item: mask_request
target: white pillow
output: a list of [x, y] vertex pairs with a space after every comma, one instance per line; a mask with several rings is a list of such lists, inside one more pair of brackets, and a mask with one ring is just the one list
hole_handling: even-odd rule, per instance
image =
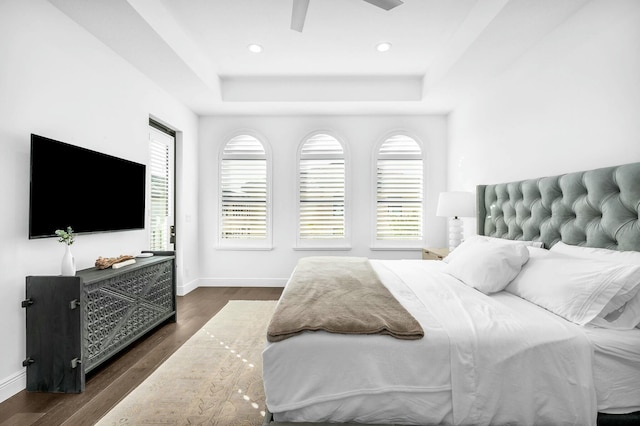
[[460, 252], [445, 266], [444, 271], [458, 279], [465, 284], [486, 294], [494, 293], [502, 290], [513, 280], [529, 257], [529, 253], [525, 245], [511, 244], [506, 245], [485, 240], [478, 240], [464, 246]]
[[640, 252], [634, 251], [620, 251], [602, 248], [589, 247], [573, 245], [570, 245], [563, 242], [558, 242], [548, 250], [574, 256], [587, 258], [597, 260], [605, 260], [611, 262], [640, 265]]
[[615, 263], [571, 256], [547, 250], [528, 247], [530, 254], [529, 260], [518, 275], [509, 285], [506, 290], [546, 309], [576, 324], [583, 325], [594, 319], [617, 293], [626, 285], [638, 285], [640, 281], [640, 266]]
[[507, 239], [499, 238], [480, 235], [472, 235], [464, 240], [464, 241], [447, 256], [442, 260], [446, 263], [448, 263], [456, 257], [458, 253], [465, 249], [465, 247], [473, 244], [479, 241], [488, 241], [493, 242], [497, 244], [512, 245], [514, 244], [526, 246], [543, 247], [543, 243], [538, 241], [511, 240]]
[[[628, 264], [640, 266], [640, 252], [630, 251], [619, 251], [601, 248], [586, 247], [566, 244], [562, 242], [557, 242], [550, 250], [550, 251], [588, 259], [609, 261], [613, 263]], [[603, 318], [613, 312], [622, 309], [626, 303], [637, 295], [640, 290], [640, 286], [635, 283], [628, 281], [605, 307], [599, 316]], [[640, 322], [640, 318], [636, 323]]]
[[494, 241], [507, 244], [521, 244], [525, 246], [529, 246], [539, 248], [543, 248], [544, 244], [542, 241], [522, 240], [514, 240], [502, 238], [486, 236], [480, 236], [490, 241]]
[[446, 263], [450, 263], [454, 259], [460, 254], [462, 253], [470, 247], [479, 242], [486, 241], [485, 239], [479, 236], [475, 235], [464, 240], [454, 249], [445, 257], [441, 260]]

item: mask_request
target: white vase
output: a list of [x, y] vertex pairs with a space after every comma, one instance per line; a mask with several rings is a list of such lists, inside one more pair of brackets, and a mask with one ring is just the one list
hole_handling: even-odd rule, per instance
[[62, 260], [61, 269], [61, 276], [75, 276], [76, 272], [75, 261], [70, 249], [70, 245], [65, 244], [65, 252]]

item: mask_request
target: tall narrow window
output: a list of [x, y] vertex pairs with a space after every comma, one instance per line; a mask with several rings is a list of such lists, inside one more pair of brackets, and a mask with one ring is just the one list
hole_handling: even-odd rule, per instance
[[269, 204], [268, 169], [267, 153], [262, 142], [255, 137], [247, 134], [243, 134], [234, 137], [225, 144], [222, 154], [220, 168], [220, 246], [225, 247], [252, 248], [270, 248]]
[[159, 128], [150, 123], [149, 148], [149, 194], [150, 250], [166, 251], [175, 249], [174, 224], [174, 161], [175, 133]]
[[299, 149], [298, 176], [298, 210], [299, 216], [298, 239], [298, 247], [325, 248], [345, 247], [347, 239], [346, 208], [345, 152], [341, 143], [333, 136], [321, 133], [313, 135], [305, 140]]
[[423, 160], [421, 147], [414, 139], [408, 136], [399, 134], [389, 137], [383, 141], [376, 153], [376, 205], [375, 238], [374, 246], [397, 247], [414, 246], [419, 247], [423, 237]]

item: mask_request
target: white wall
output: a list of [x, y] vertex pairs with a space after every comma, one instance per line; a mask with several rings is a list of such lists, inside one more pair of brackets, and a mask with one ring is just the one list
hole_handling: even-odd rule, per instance
[[[419, 139], [425, 148], [426, 188], [426, 245], [441, 246], [445, 244], [445, 219], [434, 217], [438, 195], [446, 186], [446, 116], [288, 116], [207, 117], [200, 120], [200, 256], [201, 285], [253, 285], [257, 286], [283, 285], [300, 257], [316, 254], [366, 256], [374, 258], [421, 258], [420, 251], [370, 251], [372, 223], [372, 152], [376, 144], [391, 130], [402, 129]], [[346, 142], [351, 161], [352, 205], [351, 217], [352, 235], [352, 250], [344, 252], [295, 251], [296, 229], [296, 156], [299, 143], [310, 133], [317, 130], [330, 131]], [[220, 147], [226, 143], [234, 132], [241, 129], [251, 129], [266, 138], [273, 152], [273, 251], [246, 251], [218, 250], [216, 246], [218, 207], [218, 158]]]
[[[189, 168], [178, 168], [178, 183], [180, 187], [178, 227], [183, 231], [179, 241], [179, 283], [183, 285], [197, 278], [197, 117], [121, 59], [46, 1], [3, 0], [0, 4], [0, 184], [0, 221], [3, 225], [0, 264], [0, 390], [0, 401], [25, 388], [24, 369], [21, 364], [25, 356], [25, 311], [19, 306], [25, 295], [25, 276], [30, 275], [59, 275], [63, 247], [55, 238], [28, 240], [28, 215], [30, 134], [34, 133], [143, 163], [147, 162], [147, 125], [150, 114], [179, 130], [178, 160], [189, 164]], [[96, 257], [135, 253], [148, 247], [146, 230], [78, 236], [72, 248], [79, 269], [93, 266]], [[93, 183], [89, 189], [99, 196], [112, 196], [113, 190], [106, 181]], [[61, 190], [73, 201], [73, 194], [85, 189], [72, 187]]]
[[640, 161], [640, 1], [594, 1], [589, 3], [534, 47], [503, 74], [497, 76], [481, 91], [471, 94], [469, 101], [450, 115], [449, 189], [473, 190], [477, 184], [496, 183], [564, 173]]

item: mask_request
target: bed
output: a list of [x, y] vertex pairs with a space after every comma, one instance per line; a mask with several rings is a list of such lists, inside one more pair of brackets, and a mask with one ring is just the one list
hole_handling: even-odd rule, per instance
[[[407, 329], [397, 330], [395, 320], [382, 320], [386, 327], [363, 330], [323, 328], [294, 327], [294, 333], [276, 339], [270, 324], [268, 342], [263, 351], [263, 375], [267, 409], [264, 425], [312, 423], [399, 424], [565, 424], [569, 425], [638, 424], [640, 403], [640, 329], [628, 324], [640, 316], [640, 162], [624, 165], [501, 184], [477, 186], [478, 236], [470, 238], [443, 260], [369, 260], [357, 264], [376, 277], [388, 293], [420, 326], [416, 335], [415, 323], [409, 322]], [[305, 317], [309, 303], [298, 285], [304, 264], [297, 264], [276, 308], [303, 306], [296, 314]], [[314, 274], [307, 272], [303, 285], [313, 289]], [[329, 273], [315, 264], [318, 283]], [[314, 262], [344, 262], [338, 258], [315, 258]], [[340, 264], [340, 268], [355, 276], [349, 265]], [[372, 313], [384, 312], [379, 301]], [[329, 308], [325, 316], [336, 317]]]

